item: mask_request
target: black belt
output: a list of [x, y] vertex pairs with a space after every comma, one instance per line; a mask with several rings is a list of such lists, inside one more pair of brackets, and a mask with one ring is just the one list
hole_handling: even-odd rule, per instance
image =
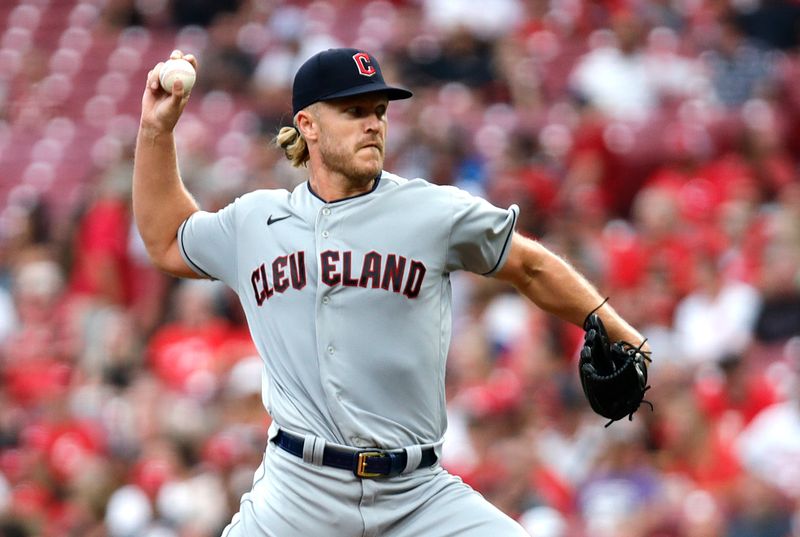
[[[322, 464], [326, 466], [350, 470], [359, 478], [389, 477], [398, 475], [404, 471], [407, 463], [407, 454], [405, 450], [395, 452], [376, 449], [356, 450], [347, 450], [330, 446], [326, 446], [323, 453]], [[273, 441], [280, 448], [298, 457], [303, 458], [305, 438], [280, 429]], [[423, 448], [421, 459], [418, 468], [430, 467], [438, 460], [433, 447]]]

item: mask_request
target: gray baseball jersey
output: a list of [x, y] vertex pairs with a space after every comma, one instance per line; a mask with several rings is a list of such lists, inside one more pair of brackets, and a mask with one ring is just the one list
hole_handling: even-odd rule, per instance
[[316, 196], [307, 182], [292, 190], [263, 190], [245, 194], [217, 213], [196, 212], [178, 230], [178, 242], [185, 262], [199, 274], [223, 281], [239, 294], [254, 342], [263, 358], [269, 385], [264, 404], [276, 423], [290, 430], [350, 446], [391, 448], [440, 442], [446, 427], [444, 383], [445, 363], [451, 336], [451, 294], [449, 274], [459, 269], [490, 276], [505, 264], [519, 208], [500, 209], [455, 187], [437, 186], [420, 179], [408, 180], [384, 171], [369, 193], [329, 203]]

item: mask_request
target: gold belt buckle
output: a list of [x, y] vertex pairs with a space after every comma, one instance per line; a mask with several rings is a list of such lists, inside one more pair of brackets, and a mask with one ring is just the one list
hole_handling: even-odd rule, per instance
[[375, 451], [366, 451], [358, 453], [357, 467], [355, 473], [357, 477], [364, 478], [372, 478], [381, 476], [384, 474], [378, 473], [366, 472], [366, 466], [370, 458], [378, 458], [387, 456], [383, 452]]

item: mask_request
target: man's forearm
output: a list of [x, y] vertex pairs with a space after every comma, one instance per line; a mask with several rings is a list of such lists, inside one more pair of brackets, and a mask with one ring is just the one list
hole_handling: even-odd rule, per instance
[[142, 126], [138, 134], [134, 165], [133, 184], [133, 210], [137, 226], [153, 262], [162, 267], [169, 261], [165, 258], [175, 240], [177, 231], [181, 223], [199, 208], [182, 183], [179, 174], [173, 132], [157, 132]]
[[[564, 260], [534, 241], [520, 237], [515, 237], [509, 262], [516, 265], [505, 268], [506, 280], [511, 282], [524, 295], [544, 310], [581, 327], [587, 315], [605, 301], [596, 288]], [[644, 339], [640, 334], [614, 311], [610, 304], [606, 303], [597, 311], [606, 326], [610, 336], [615, 340], [621, 339], [638, 346]]]
[[565, 261], [553, 254], [548, 257], [536, 276], [530, 280], [528, 289], [524, 291], [527, 296], [536, 298], [542, 308], [562, 318], [581, 326], [589, 313], [596, 308], [613, 340], [624, 340], [638, 346], [644, 338], [638, 332], [619, 316], [609, 303], [602, 304], [605, 299], [590, 283]]

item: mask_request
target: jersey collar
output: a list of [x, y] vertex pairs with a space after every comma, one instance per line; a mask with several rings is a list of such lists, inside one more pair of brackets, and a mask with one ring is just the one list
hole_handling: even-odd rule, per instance
[[340, 199], [333, 201], [328, 201], [324, 199], [315, 192], [312, 187], [310, 181], [306, 181], [307, 188], [312, 195], [324, 203], [329, 204], [338, 203], [354, 199], [368, 195], [374, 192], [378, 188], [383, 172], [381, 171], [374, 179], [372, 188], [368, 191], [352, 196]]

